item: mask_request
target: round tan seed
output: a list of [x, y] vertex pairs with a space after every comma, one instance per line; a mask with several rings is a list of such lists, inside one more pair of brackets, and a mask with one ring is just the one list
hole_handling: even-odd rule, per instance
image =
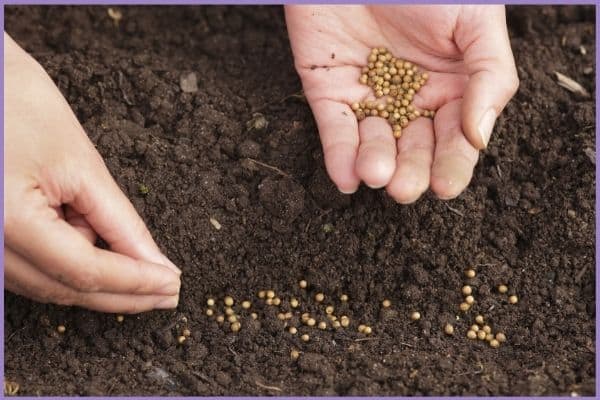
[[234, 302], [234, 299], [230, 296], [226, 296], [224, 299], [224, 304], [229, 307], [233, 306]]
[[470, 305], [468, 303], [464, 302], [459, 305], [459, 309], [464, 312], [468, 311], [470, 309]]
[[266, 291], [264, 290], [260, 290], [258, 293], [258, 297], [262, 299], [264, 299], [266, 296]]
[[237, 316], [235, 315], [230, 315], [231, 316], [228, 316], [227, 320], [229, 321], [227, 322], [233, 323], [237, 322]]
[[372, 328], [369, 326], [365, 326], [364, 331], [363, 329], [363, 334], [368, 335], [370, 335], [372, 332]]
[[504, 333], [499, 332], [499, 333], [496, 334], [495, 339], [499, 342], [504, 342], [506, 341], [506, 337]]
[[502, 294], [506, 293], [508, 291], [508, 287], [507, 286], [502, 284], [498, 286], [498, 292]]
[[518, 301], [518, 297], [516, 295], [513, 295], [509, 296], [508, 300], [510, 304], [516, 304]]
[[313, 318], [309, 318], [306, 322], [307, 325], [310, 326], [315, 326], [316, 322], [317, 321]]
[[492, 331], [490, 326], [488, 325], [484, 325], [482, 328], [483, 331], [487, 334], [491, 333], [491, 331]]
[[471, 269], [467, 269], [465, 272], [466, 277], [469, 278], [473, 278], [477, 275], [476, 274], [475, 270]]
[[465, 297], [465, 302], [470, 305], [474, 304], [475, 301], [473, 296], [470, 295]]
[[215, 300], [213, 298], [209, 298], [208, 300], [207, 298], [207, 304], [210, 308], [211, 307], [215, 305]]
[[342, 316], [340, 319], [340, 323], [342, 327], [348, 327], [350, 323], [350, 319], [346, 316]]
[[267, 290], [266, 295], [267, 298], [269, 299], [273, 299], [275, 296], [275, 292], [272, 290]]
[[216, 321], [219, 323], [223, 323], [225, 321], [225, 317], [222, 315], [220, 315], [216, 317]]
[[481, 330], [477, 332], [477, 338], [480, 340], [485, 340], [485, 339], [487, 335], [485, 331]]
[[231, 329], [233, 332], [237, 332], [241, 329], [241, 325], [240, 322], [236, 322], [238, 321], [235, 322], [231, 324]]
[[477, 325], [472, 325], [470, 329], [471, 330], [475, 332], [478, 332], [479, 330], [479, 326]]
[[319, 321], [318, 327], [319, 329], [324, 330], [328, 327], [327, 326], [326, 322], [322, 321], [320, 323]]
[[288, 332], [293, 335], [295, 335], [297, 332], [297, 328], [293, 326], [291, 326], [290, 328], [289, 326]]
[[57, 332], [63, 334], [61, 333], [65, 333], [66, 329], [67, 328], [63, 325], [58, 325], [57, 328]]
[[228, 307], [226, 308], [225, 309], [225, 314], [228, 316], [230, 316], [234, 314], [234, 312], [232, 308]]
[[257, 320], [258, 316], [257, 313], [251, 313], [251, 317], [253, 320]]
[[389, 308], [391, 305], [391, 301], [387, 299], [385, 299], [384, 301], [383, 299], [382, 306], [385, 308]]
[[187, 328], [182, 331], [182, 335], [185, 337], [190, 337], [191, 335], [191, 331]]
[[344, 294], [343, 293], [340, 297], [340, 300], [343, 302], [347, 302], [348, 300], [348, 295]]
[[214, 312], [212, 309], [207, 309], [206, 311], [206, 315], [210, 317], [213, 316]]
[[308, 334], [304, 334], [301, 336], [301, 340], [305, 342], [307, 342], [311, 339], [310, 338]]
[[472, 290], [471, 286], [467, 285], [466, 285], [462, 287], [462, 291], [463, 295], [467, 296], [472, 294]]
[[281, 299], [277, 297], [273, 298], [272, 301], [273, 305], [278, 306], [281, 304]]
[[251, 306], [251, 302], [246, 300], [241, 303], [242, 308], [245, 309], [249, 309]]
[[292, 359], [294, 359], [295, 360], [299, 358], [300, 354], [297, 350], [293, 349], [295, 350], [292, 350], [290, 355]]
[[290, 306], [293, 308], [297, 308], [299, 304], [299, 302], [296, 298], [292, 298], [290, 301]]
[[330, 305], [325, 308], [326, 315], [327, 313], [328, 315], [333, 313], [334, 311], [334, 307], [331, 305]]
[[448, 323], [449, 324], [446, 324], [444, 328], [444, 332], [448, 335], [453, 335], [454, 331], [454, 329], [452, 325]]
[[117, 315], [116, 318], [117, 322], [121, 323], [122, 322], [124, 321], [124, 316], [122, 315]]
[[476, 323], [482, 325], [484, 324], [484, 317], [481, 315], [477, 315], [475, 318]]
[[473, 340], [477, 338], [477, 333], [475, 331], [471, 330], [470, 329], [467, 333], [467, 338], [472, 339], [473, 339]]
[[179, 344], [183, 344], [186, 340], [186, 337], [184, 336], [179, 336], [177, 340]]
[[499, 340], [493, 339], [489, 342], [492, 348], [498, 348], [500, 344]]
[[320, 302], [322, 302], [323, 301], [325, 297], [323, 293], [317, 293], [315, 296], [315, 301]]
[[421, 318], [421, 314], [419, 312], [415, 311], [410, 314], [410, 318], [414, 321], [419, 320]]

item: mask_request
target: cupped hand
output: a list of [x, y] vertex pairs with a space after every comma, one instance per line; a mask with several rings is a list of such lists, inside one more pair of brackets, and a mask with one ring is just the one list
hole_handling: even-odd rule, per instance
[[[388, 193], [399, 203], [415, 202], [429, 187], [441, 199], [450, 199], [459, 195], [468, 185], [478, 158], [478, 150], [487, 146], [497, 117], [517, 90], [519, 83], [507, 33], [504, 6], [291, 6], [286, 6], [286, 17], [296, 68], [301, 78], [304, 90], [318, 126], [328, 173], [341, 192], [350, 193], [356, 191], [361, 181], [373, 188], [386, 187]], [[358, 123], [349, 105], [367, 99], [374, 99], [370, 88], [359, 83], [361, 71], [373, 47], [386, 47], [394, 56], [417, 64], [429, 73], [429, 80], [414, 97], [414, 106], [437, 111], [433, 121], [423, 117], [415, 119], [405, 128], [399, 140], [394, 139], [391, 128], [383, 118], [369, 117]]]
[[[97, 151], [87, 137], [70, 108], [45, 71], [8, 36], [4, 33], [4, 109], [5, 161], [4, 168], [5, 288], [38, 301], [80, 306], [101, 311], [132, 313], [158, 308], [174, 308], [178, 302], [180, 283], [180, 270], [161, 253], [135, 209], [115, 183]], [[109, 243], [110, 251], [94, 247], [97, 235]]]

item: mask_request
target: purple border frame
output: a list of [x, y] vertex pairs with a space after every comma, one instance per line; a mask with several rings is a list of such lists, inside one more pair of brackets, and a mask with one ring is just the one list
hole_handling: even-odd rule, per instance
[[[598, 50], [598, 40], [600, 36], [600, 28], [598, 24], [600, 17], [600, 8], [597, 0], [562, 1], [558, 0], [531, 1], [527, 0], [497, 1], [474, 0], [470, 1], [460, 0], [451, 1], [445, 0], [408, 1], [381, 0], [377, 1], [365, 0], [361, 1], [353, 0], [335, 0], [315, 1], [308, 0], [284, 1], [268, 0], [254, 1], [232, 0], [219, 1], [193, 0], [176, 0], [172, 1], [156, 0], [76, 0], [72, 1], [56, 0], [10, 0], [6, 1], [0, 0], [0, 24], [4, 32], [4, 5], [109, 5], [114, 4], [125, 5], [252, 5], [311, 4], [362, 4], [366, 3], [387, 4], [412, 4], [416, 3], [435, 4], [499, 4], [522, 5], [562, 5], [571, 4], [575, 5], [592, 4], [596, 5], [595, 11], [596, 21], [596, 93], [598, 90], [600, 79], [597, 69], [598, 61], [600, 57]], [[598, 173], [600, 169], [598, 162], [600, 157], [596, 151], [596, 187], [595, 191], [596, 255], [599, 249], [597, 238], [600, 219], [598, 212], [598, 199], [600, 195], [600, 189], [598, 185]], [[2, 247], [1, 253], [2, 257], [1, 264], [2, 275], [0, 281], [3, 289], [4, 283], [4, 173], [2, 178], [2, 207], [0, 211], [2, 218], [2, 233], [0, 240]], [[600, 336], [598, 329], [598, 321], [596, 320], [596, 394], [598, 395], [598, 388], [600, 377], [598, 369], [598, 343]], [[1, 87], [3, 96], [0, 101], [2, 120], [4, 121], [4, 55], [2, 51], [2, 64], [0, 68], [2, 75]], [[598, 95], [596, 94], [596, 144], [600, 135], [598, 129], [600, 106], [598, 102]], [[1, 128], [2, 138], [0, 158], [2, 162], [0, 168], [4, 171], [4, 122]], [[595, 293], [597, 294], [600, 287], [600, 281], [598, 275], [598, 260], [596, 256]], [[0, 375], [4, 378], [4, 345], [0, 347], [0, 356], [3, 362], [0, 366]], [[202, 397], [208, 399], [246, 399], [249, 397]], [[497, 399], [511, 399], [530, 398], [524, 395], [517, 397], [490, 397]], [[152, 398], [135, 396], [119, 397], [114, 396], [118, 399], [135, 399]], [[0, 323], [1, 332], [0, 336], [4, 344], [4, 319]], [[423, 399], [446, 398], [439, 396], [409, 398], [413, 399]], [[311, 397], [275, 397], [280, 398], [303, 400]], [[596, 319], [600, 312], [600, 305], [596, 300]], [[0, 305], [4, 311], [4, 293], [0, 298]], [[360, 399], [368, 397], [343, 397], [347, 399]], [[261, 396], [253, 398], [269, 399], [274, 397]], [[384, 397], [391, 399], [398, 399], [406, 397]], [[26, 399], [38, 399], [35, 397], [19, 397]], [[334, 399], [338, 397], [319, 397], [325, 399]], [[462, 397], [466, 399], [478, 399], [478, 397]], [[86, 397], [90, 399], [102, 398], [104, 397]], [[4, 50], [4, 36], [1, 41]], [[549, 399], [557, 397], [545, 397]]]

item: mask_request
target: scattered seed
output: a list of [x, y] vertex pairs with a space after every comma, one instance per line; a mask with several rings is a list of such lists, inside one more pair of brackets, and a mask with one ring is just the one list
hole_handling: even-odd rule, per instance
[[223, 323], [225, 321], [225, 317], [222, 315], [220, 315], [216, 317], [217, 322], [219, 323]]
[[58, 325], [57, 328], [57, 332], [62, 334], [63, 333], [66, 331], [66, 327], [63, 325]]
[[310, 317], [309, 313], [303, 313], [301, 316], [302, 321], [304, 322], [308, 321], [308, 320]]
[[506, 341], [506, 337], [505, 334], [500, 332], [496, 334], [495, 339], [499, 342], [504, 342]]
[[327, 306], [325, 310], [326, 314], [330, 315], [331, 314], [334, 312], [334, 307], [332, 305], [328, 305], [330, 306]]
[[286, 318], [284, 313], [279, 313], [278, 315], [278, 319], [281, 320], [285, 320]]
[[270, 299], [273, 299], [275, 296], [275, 292], [272, 290], [267, 290], [266, 293], [266, 297]]
[[477, 338], [477, 333], [475, 331], [471, 330], [470, 329], [467, 333], [467, 338], [472, 339], [473, 339], [473, 340]]
[[471, 269], [467, 269], [465, 272], [466, 277], [469, 278], [473, 278], [477, 275], [476, 274], [475, 270]]
[[242, 308], [245, 309], [249, 309], [251, 306], [251, 302], [246, 300], [241, 303]]
[[320, 302], [322, 302], [323, 301], [325, 297], [323, 293], [317, 293], [315, 296], [315, 301]]
[[233, 323], [237, 322], [237, 316], [235, 315], [231, 315], [229, 316], [228, 317], [228, 322]]
[[384, 301], [383, 299], [382, 306], [385, 308], [389, 308], [391, 305], [391, 301], [387, 299], [385, 299]]
[[471, 286], [467, 285], [466, 285], [462, 287], [462, 292], [466, 297], [466, 295], [470, 295], [472, 294], [472, 290]]
[[260, 290], [258, 293], [258, 297], [262, 299], [264, 299], [266, 296], [266, 291], [264, 290]]
[[365, 331], [366, 327], [366, 325], [362, 324], [361, 323], [358, 327], [358, 332], [363, 333]]
[[340, 297], [340, 300], [343, 302], [347, 302], [348, 300], [348, 295], [344, 294], [343, 293]]
[[482, 328], [483, 331], [487, 334], [491, 333], [491, 327], [488, 325], [484, 325]]
[[454, 331], [454, 329], [452, 325], [448, 323], [449, 324], [446, 324], [444, 328], [444, 332], [448, 335], [453, 335]]
[[478, 332], [479, 330], [479, 326], [477, 325], [472, 325], [470, 329], [471, 330], [475, 332]]
[[209, 298], [208, 300], [207, 298], [207, 304], [210, 308], [211, 307], [215, 305], [215, 300], [213, 298]]
[[509, 296], [508, 300], [510, 304], [516, 304], [518, 301], [518, 297], [516, 295], [513, 295]]
[[474, 297], [471, 295], [465, 297], [465, 301], [468, 305], [472, 305], [475, 301]]
[[484, 323], [484, 317], [481, 315], [477, 315], [475, 318], [475, 320], [478, 324], [483, 325]]
[[299, 302], [296, 298], [292, 298], [290, 301], [290, 306], [293, 308], [297, 308], [299, 304]]
[[286, 312], [284, 315], [286, 319], [291, 319], [293, 315], [292, 312]]
[[210, 317], [213, 316], [214, 312], [212, 309], [207, 309], [205, 313], [206, 313], [206, 315]]
[[295, 335], [297, 332], [297, 328], [293, 326], [291, 326], [290, 328], [289, 326], [288, 332], [293, 335]]
[[341, 316], [340, 321], [341, 326], [344, 327], [348, 327], [350, 323], [350, 319], [346, 316]]
[[363, 334], [368, 335], [370, 335], [372, 332], [372, 328], [369, 326], [365, 326], [364, 331], [363, 329]]
[[234, 302], [233, 298], [230, 296], [226, 296], [224, 299], [224, 304], [229, 307], [233, 306]]
[[498, 348], [500, 344], [501, 343], [497, 340], [495, 339], [491, 339], [489, 343], [492, 348]]
[[340, 328], [341, 326], [340, 322], [338, 321], [333, 321], [332, 324], [333, 328], [336, 329]]
[[468, 303], [464, 302], [459, 305], [460, 310], [465, 312], [469, 310], [470, 309], [470, 305]]
[[301, 336], [301, 340], [305, 342], [307, 342], [311, 339], [310, 338], [308, 334], [304, 334]]
[[281, 299], [277, 297], [276, 297], [272, 299], [272, 304], [276, 306], [279, 306], [281, 303]]
[[418, 312], [416, 311], [411, 313], [410, 318], [414, 321], [419, 320], [421, 318], [421, 314]]
[[257, 313], [251, 313], [251, 317], [253, 320], [257, 320], [258, 316]]
[[234, 312], [232, 308], [228, 307], [226, 307], [225, 310], [225, 314], [228, 316], [230, 316], [234, 314]]
[[124, 316], [122, 315], [117, 315], [116, 318], [117, 322], [121, 323], [122, 322], [124, 321]]
[[327, 326], [326, 322], [322, 321], [320, 323], [319, 321], [318, 327], [319, 329], [324, 330], [328, 327]]
[[271, 298], [267, 298], [265, 301], [267, 305], [273, 305], [273, 299]]
[[486, 335], [485, 340], [489, 342], [492, 340], [496, 340], [494, 339], [494, 335], [490, 333], [489, 333], [487, 334]]
[[313, 318], [308, 318], [306, 321], [306, 325], [311, 326], [315, 326], [316, 322], [317, 321]]
[[231, 329], [233, 332], [237, 332], [241, 329], [241, 325], [240, 322], [236, 322], [238, 321], [235, 322], [231, 324]]
[[508, 291], [508, 287], [507, 286], [502, 284], [498, 286], [498, 292], [502, 294], [506, 293]]
[[182, 335], [183, 336], [179, 336], [177, 339], [177, 340], [179, 344], [183, 344], [186, 340], [186, 337]]
[[485, 331], [481, 330], [477, 332], [477, 338], [480, 340], [485, 340], [485, 339], [487, 335]]
[[307, 281], [305, 280], [301, 280], [299, 283], [300, 288], [304, 288], [303, 289], [307, 287]]
[[295, 360], [299, 358], [300, 353], [296, 350], [295, 349], [291, 351], [291, 358]]

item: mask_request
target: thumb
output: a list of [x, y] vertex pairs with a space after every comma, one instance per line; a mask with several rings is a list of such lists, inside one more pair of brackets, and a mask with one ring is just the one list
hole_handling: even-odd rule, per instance
[[506, 19], [504, 6], [476, 6], [465, 8], [459, 17], [455, 34], [455, 40], [457, 45], [462, 52], [469, 79], [463, 98], [462, 117], [463, 130], [470, 143], [477, 149], [484, 149], [489, 142], [496, 119], [517, 90], [519, 85], [514, 59], [510, 45], [506, 24]]
[[96, 153], [97, 159], [93, 161], [92, 171], [88, 179], [84, 179], [71, 205], [75, 210], [81, 214], [101, 238], [107, 242], [113, 251], [131, 257], [167, 266], [178, 274], [182, 273], [158, 248], [145, 224], [129, 200], [121, 190], [110, 174], [99, 154]]

